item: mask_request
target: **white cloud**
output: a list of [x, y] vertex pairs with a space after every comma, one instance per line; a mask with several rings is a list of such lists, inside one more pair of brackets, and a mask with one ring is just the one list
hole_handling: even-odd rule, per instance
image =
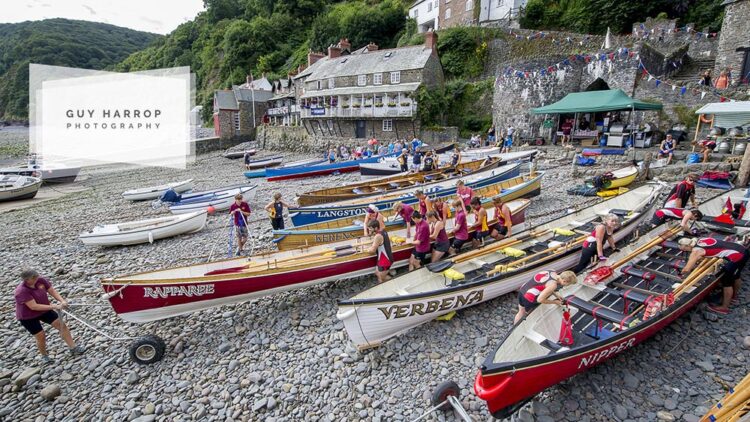
[[194, 18], [203, 8], [203, 0], [95, 0], [57, 0], [43, 3], [38, 0], [16, 0], [4, 6], [0, 18], [0, 23], [10, 23], [51, 18], [62, 18], [104, 22], [133, 29], [162, 34], [166, 34], [175, 29], [178, 25]]

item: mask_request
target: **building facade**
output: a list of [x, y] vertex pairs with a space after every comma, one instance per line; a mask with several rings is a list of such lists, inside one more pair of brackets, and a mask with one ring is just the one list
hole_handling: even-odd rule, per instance
[[526, 5], [527, 1], [525, 0], [480, 0], [479, 20], [480, 24], [488, 24], [496, 22], [500, 23], [517, 21], [520, 15], [521, 11]]
[[409, 17], [415, 20], [417, 24], [419, 33], [438, 30], [440, 27], [440, 17], [439, 8], [440, 0], [416, 0], [409, 9]]
[[249, 76], [246, 84], [233, 86], [231, 90], [218, 90], [214, 92], [213, 109], [214, 132], [216, 136], [227, 139], [238, 136], [253, 136], [256, 127], [262, 124], [268, 108], [268, 101], [273, 95], [270, 83], [268, 85], [269, 90], [249, 89], [251, 80]]
[[732, 85], [743, 83], [746, 84], [750, 83], [750, 0], [726, 0], [722, 3], [725, 7], [724, 15], [717, 53], [716, 68], [716, 74], [727, 69], [731, 71], [731, 81]]
[[482, 0], [439, 0], [439, 10], [441, 17], [440, 24], [442, 28], [447, 28], [459, 26], [469, 26], [478, 24], [479, 18], [479, 2]]
[[312, 52], [308, 62], [310, 66], [295, 77], [295, 83], [299, 88], [298, 102], [302, 122], [308, 133], [315, 136], [332, 137], [393, 139], [417, 136], [419, 129], [416, 92], [420, 86], [433, 87], [444, 83], [443, 71], [436, 52], [437, 34], [429, 31], [425, 37], [425, 44], [384, 50], [372, 43], [358, 50], [350, 52], [347, 45], [330, 46], [326, 57]]
[[296, 103], [295, 92], [291, 75], [289, 78], [276, 81], [272, 83], [273, 87], [272, 91], [273, 95], [268, 101], [268, 108], [264, 123], [276, 126], [296, 126], [300, 125], [300, 121], [299, 108]]

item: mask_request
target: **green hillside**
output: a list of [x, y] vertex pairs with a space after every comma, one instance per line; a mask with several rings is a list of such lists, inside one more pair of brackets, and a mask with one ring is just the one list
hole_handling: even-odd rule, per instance
[[61, 19], [51, 19], [40, 21], [32, 21], [13, 24], [0, 24], [0, 119], [13, 119], [26, 120], [28, 115], [28, 64], [33, 63], [93, 69], [103, 69], [120, 62], [132, 53], [143, 49], [160, 36], [102, 23]]

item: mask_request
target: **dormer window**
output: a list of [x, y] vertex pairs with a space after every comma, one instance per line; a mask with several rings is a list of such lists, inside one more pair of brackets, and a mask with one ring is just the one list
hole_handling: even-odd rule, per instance
[[321, 90], [322, 88], [322, 81], [319, 80], [316, 82], [317, 90]]
[[367, 83], [367, 75], [358, 75], [358, 80], [357, 82], [358, 86], [365, 86]]
[[335, 88], [335, 80], [334, 78], [330, 78], [328, 81], [328, 88], [331, 89]]
[[376, 85], [381, 85], [382, 83], [382, 73], [376, 73], [374, 74], [373, 75], [373, 84]]
[[400, 82], [400, 71], [390, 72], [390, 80], [391, 84], [399, 84]]

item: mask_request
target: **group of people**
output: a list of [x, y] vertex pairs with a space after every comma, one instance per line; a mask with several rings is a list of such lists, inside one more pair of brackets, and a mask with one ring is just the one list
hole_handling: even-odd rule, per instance
[[486, 137], [483, 141], [481, 134], [476, 133], [472, 135], [469, 141], [469, 147], [473, 148], [495, 146], [501, 148], [501, 153], [507, 153], [511, 150], [516, 133], [516, 129], [509, 123], [499, 138], [496, 135], [497, 131], [495, 126], [493, 123], [487, 131]]
[[367, 146], [351, 146], [341, 145], [329, 149], [325, 154], [325, 158], [331, 163], [336, 162], [352, 160], [357, 160], [371, 157], [375, 155], [380, 156], [395, 154], [399, 154], [405, 150], [412, 153], [424, 144], [419, 138], [413, 138], [410, 142], [405, 139], [397, 140], [392, 140], [387, 144], [380, 142], [374, 137], [367, 141]]
[[[676, 140], [674, 140], [672, 134], [666, 134], [665, 138], [661, 143], [657, 154], [657, 158], [667, 158], [667, 165], [671, 164], [677, 144]], [[716, 141], [712, 139], [708, 138], [693, 143], [701, 149], [699, 153], [702, 157], [702, 162], [706, 163], [709, 161], [710, 155], [717, 147]]]
[[[513, 224], [510, 208], [500, 197], [493, 198], [495, 221], [492, 225], [480, 198], [461, 181], [457, 181], [457, 196], [453, 199], [441, 198], [431, 199], [421, 190], [416, 190], [415, 195], [418, 200], [417, 209], [400, 201], [395, 203], [391, 209], [406, 223], [406, 237], [408, 242], [415, 246], [409, 259], [409, 271], [416, 269], [429, 262], [436, 262], [446, 256], [456, 255], [469, 241], [473, 247], [480, 247], [488, 237], [498, 240], [511, 234]], [[385, 219], [376, 205], [372, 204], [368, 206], [364, 224], [364, 234], [373, 237], [369, 252], [378, 254], [375, 272], [379, 282], [387, 281], [390, 277], [389, 272], [394, 261], [391, 252], [391, 244], [386, 229]], [[469, 224], [468, 214], [474, 215], [473, 224]], [[448, 224], [451, 218], [453, 223], [450, 229]]]
[[725, 89], [729, 87], [731, 80], [731, 68], [726, 68], [720, 72], [720, 74], [715, 81], [712, 81], [712, 70], [708, 69], [703, 72], [699, 80], [699, 84], [708, 87], [713, 87], [717, 89]]

